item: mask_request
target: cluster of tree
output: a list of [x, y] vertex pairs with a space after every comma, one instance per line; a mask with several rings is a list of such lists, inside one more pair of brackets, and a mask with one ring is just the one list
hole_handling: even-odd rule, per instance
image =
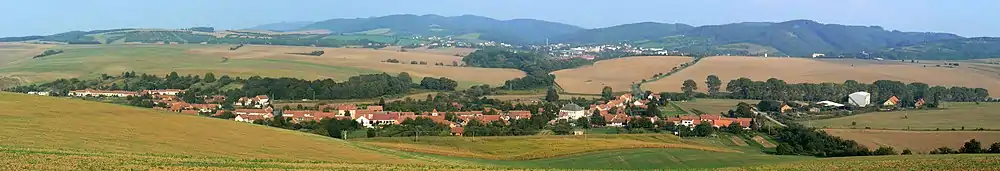
[[811, 128], [795, 123], [791, 123], [786, 127], [777, 128], [774, 130], [764, 132], [770, 132], [772, 137], [779, 142], [776, 153], [780, 155], [801, 155], [823, 157], [865, 156], [873, 154], [869, 149], [852, 140], [845, 140], [835, 136], [830, 135], [822, 131]]
[[[465, 136], [516, 136], [535, 135], [543, 128], [534, 123], [532, 119], [512, 119], [508, 121], [495, 121], [488, 123], [484, 123], [478, 120], [472, 119], [474, 120], [467, 121], [464, 127], [462, 134]], [[556, 128], [562, 128], [558, 126], [553, 126], [553, 131], [557, 134], [562, 135], [566, 135], [568, 131], [563, 131], [566, 129], [554, 129]]]
[[309, 53], [288, 53], [291, 54], [303, 55], [316, 56], [320, 56], [324, 54], [325, 52], [322, 50], [316, 50], [318, 51], [313, 51]]
[[368, 129], [367, 133], [367, 137], [399, 137], [422, 136], [446, 136], [450, 134], [450, 130], [449, 126], [435, 122], [429, 118], [421, 117], [414, 118], [416, 119], [407, 118], [398, 125], [385, 125], [380, 128]]
[[395, 63], [403, 63], [397, 59], [393, 59], [391, 58], [389, 59], [388, 59], [382, 62]]
[[[345, 139], [344, 135], [348, 132], [358, 130], [362, 127], [355, 121], [350, 119], [343, 119], [325, 118], [320, 120], [319, 122], [310, 120], [299, 122], [292, 122], [292, 118], [282, 117], [279, 110], [277, 115], [274, 117], [266, 119], [262, 119], [253, 121], [254, 124], [263, 125], [279, 128], [307, 132], [330, 137], [342, 139]], [[221, 116], [218, 118], [227, 119], [232, 119], [225, 116]], [[230, 112], [229, 116], [235, 118]]]
[[967, 154], [988, 153], [994, 153], [992, 154], [1000, 153], [1000, 142], [992, 143], [988, 148], [983, 148], [982, 143], [974, 139], [970, 139], [969, 141], [965, 142], [963, 146], [956, 151], [948, 147], [941, 147], [937, 149], [933, 150], [928, 153], [933, 154]]
[[331, 79], [317, 80], [306, 80], [294, 78], [273, 78], [251, 77], [244, 82], [241, 91], [247, 95], [268, 95], [273, 99], [283, 100], [296, 99], [357, 99], [381, 97], [381, 96], [403, 94], [408, 93], [413, 84], [412, 79], [406, 72], [393, 76], [385, 73], [354, 76], [343, 82], [338, 82]]
[[206, 32], [215, 32], [214, 28], [212, 27], [193, 27], [188, 29], [186, 29], [191, 31]]
[[428, 77], [424, 77], [421, 81], [419, 85], [423, 88], [425, 89], [436, 90], [454, 90], [458, 86], [457, 82], [448, 78], [442, 77], [438, 78]]
[[740, 78], [728, 82], [726, 89], [731, 93], [731, 98], [740, 99], [776, 100], [783, 101], [790, 100], [821, 101], [825, 100], [846, 102], [848, 95], [853, 92], [864, 91], [872, 94], [872, 101], [885, 101], [894, 95], [901, 100], [900, 104], [912, 106], [917, 100], [924, 99], [932, 108], [940, 101], [953, 101], [962, 102], [983, 101], [988, 99], [989, 93], [985, 88], [976, 88], [956, 87], [946, 88], [942, 86], [936, 86], [932, 87], [923, 83], [913, 83], [907, 84], [898, 81], [878, 80], [869, 85], [852, 80], [848, 80], [841, 84], [833, 83], [809, 83], [789, 84], [782, 80], [774, 78], [763, 81], [756, 81], [746, 78]]
[[421, 65], [425, 65], [428, 63], [424, 61], [411, 61], [410, 64], [414, 64], [414, 65], [418, 64]]
[[39, 58], [48, 56], [58, 54], [63, 52], [63, 50], [54, 49], [52, 50], [47, 50], [42, 53], [38, 55], [36, 55], [32, 58]]
[[452, 64], [446, 64], [442, 62], [436, 63], [434, 64], [437, 66], [460, 66], [457, 61], [453, 61]]
[[554, 76], [549, 74], [550, 72], [562, 69], [573, 68], [593, 63], [588, 60], [576, 58], [565, 60], [548, 58], [543, 55], [538, 53], [494, 48], [490, 48], [475, 51], [462, 59], [469, 66], [489, 68], [512, 68], [521, 70], [527, 73], [526, 77], [505, 81], [505, 88], [518, 90], [542, 88], [554, 85]]
[[233, 47], [230, 47], [230, 50], [233, 51], [243, 47], [245, 44], [241, 44], [243, 43], [239, 44]]

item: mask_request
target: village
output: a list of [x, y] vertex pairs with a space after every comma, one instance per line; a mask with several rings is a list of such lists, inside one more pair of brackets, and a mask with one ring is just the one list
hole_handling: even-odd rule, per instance
[[[178, 96], [186, 90], [173, 89], [134, 91], [119, 91], [86, 89], [70, 91], [67, 95], [74, 97], [91, 97], [124, 98], [144, 96], [150, 96], [155, 105], [152, 109], [191, 115], [203, 115], [217, 117], [227, 114], [234, 115], [233, 121], [251, 123], [259, 122], [263, 120], [278, 117], [288, 118], [293, 124], [308, 121], [319, 121], [325, 119], [349, 119], [354, 121], [364, 128], [377, 128], [388, 125], [398, 125], [408, 119], [427, 118], [439, 124], [448, 126], [452, 135], [461, 136], [465, 126], [470, 121], [474, 120], [484, 123], [492, 123], [496, 121], [507, 123], [512, 120], [525, 119], [530, 119], [533, 115], [531, 111], [523, 110], [513, 110], [503, 111], [491, 108], [474, 111], [465, 110], [456, 112], [440, 112], [435, 109], [428, 112], [406, 112], [386, 111], [383, 106], [376, 105], [340, 104], [331, 104], [319, 105], [313, 110], [302, 110], [276, 109], [272, 99], [265, 95], [259, 95], [251, 97], [242, 97], [231, 103], [233, 109], [229, 110], [223, 107], [227, 100], [224, 96], [217, 95], [200, 97], [207, 103], [201, 104], [193, 104], [182, 101]], [[564, 105], [559, 109], [557, 117], [548, 124], [561, 120], [573, 121], [578, 119], [599, 116], [606, 121], [604, 125], [592, 125], [596, 127], [625, 127], [629, 122], [638, 119], [647, 119], [651, 122], [663, 121], [692, 128], [703, 123], [710, 123], [714, 128], [726, 127], [736, 122], [745, 129], [750, 129], [754, 118], [730, 118], [715, 114], [685, 115], [674, 117], [643, 117], [627, 114], [625, 108], [645, 109], [647, 105], [657, 99], [653, 95], [643, 99], [633, 98], [632, 94], [624, 94], [606, 102], [600, 101], [596, 104], [591, 104], [588, 109], [572, 103]], [[462, 109], [462, 104], [452, 103], [455, 108]], [[42, 92], [28, 92], [37, 95], [50, 95]], [[457, 117], [450, 120], [445, 116], [449, 114]], [[581, 130], [573, 134], [584, 134]], [[540, 108], [539, 112], [545, 110]]]

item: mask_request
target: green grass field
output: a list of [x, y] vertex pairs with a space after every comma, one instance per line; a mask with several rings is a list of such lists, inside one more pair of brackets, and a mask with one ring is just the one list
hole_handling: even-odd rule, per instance
[[418, 139], [393, 137], [352, 140], [370, 145], [404, 151], [427, 153], [449, 156], [464, 157], [499, 160], [528, 160], [571, 155], [588, 152], [618, 149], [643, 148], [666, 148], [689, 149], [717, 152], [725, 152], [740, 153], [731, 149], [706, 145], [696, 142], [682, 139], [673, 135], [659, 134], [637, 134], [603, 135], [598, 134], [585, 136], [512, 136], [490, 137], [422, 137]]
[[[1000, 103], [944, 103], [942, 109], [928, 110], [920, 110], [868, 113], [844, 117], [828, 119], [808, 121], [803, 121], [802, 123], [810, 126], [824, 128], [862, 128], [869, 127], [873, 129], [899, 129], [932, 130], [939, 129], [943, 130], [960, 129], [963, 127], [967, 130], [980, 128], [989, 129], [1000, 129], [1000, 117], [995, 116], [1000, 110]], [[852, 126], [852, 122], [857, 123]]]

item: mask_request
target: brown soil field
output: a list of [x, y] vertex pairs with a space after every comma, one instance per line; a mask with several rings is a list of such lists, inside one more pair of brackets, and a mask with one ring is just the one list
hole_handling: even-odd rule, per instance
[[[847, 80], [856, 80], [860, 82], [870, 83], [879, 80], [894, 80], [908, 83], [913, 82], [920, 82], [932, 85], [951, 86], [960, 86], [980, 88], [985, 88], [992, 92], [1000, 92], [1000, 74], [971, 68], [966, 65], [954, 68], [935, 67], [938, 61], [918, 63], [902, 63], [898, 61], [879, 61], [844, 59], [827, 59], [821, 60], [805, 58], [774, 58], [752, 57], [709, 57], [702, 60], [697, 64], [661, 80], [643, 85], [644, 89], [660, 92], [664, 91], [679, 92], [683, 81], [689, 79], [695, 79], [699, 84], [699, 91], [706, 91], [703, 82], [708, 75], [716, 75], [723, 80], [723, 91], [728, 81], [741, 77], [745, 77], [761, 81], [771, 78], [778, 78], [790, 83], [800, 83], [809, 82], [813, 83], [830, 82], [841, 83]], [[994, 93], [993, 97], [1000, 97], [1000, 94]]]
[[[234, 59], [263, 59], [305, 62], [315, 64], [349, 67], [376, 70], [389, 73], [407, 72], [417, 80], [423, 77], [447, 77], [457, 81], [462, 85], [481, 84], [501, 85], [507, 80], [524, 76], [524, 72], [513, 69], [476, 68], [468, 67], [435, 66], [434, 63], [441, 63], [450, 64], [454, 61], [461, 63], [461, 57], [426, 53], [388, 51], [356, 48], [327, 48], [305, 47], [248, 45], [235, 51], [230, 51], [226, 48], [205, 48], [189, 50], [190, 53], [209, 54], [227, 57]], [[325, 54], [321, 56], [296, 55], [287, 53], [307, 53], [316, 50], [324, 50]], [[407, 64], [380, 62], [388, 59], [396, 59]], [[410, 61], [425, 61], [428, 65], [417, 65], [409, 64]]]
[[[421, 48], [407, 49], [405, 50], [408, 52], [426, 53], [451, 56], [459, 55], [460, 56], [455, 56], [460, 58], [469, 54], [476, 51], [478, 49], [470, 48], [441, 48], [429, 49], [425, 47], [419, 47]], [[383, 48], [378, 50], [395, 51], [399, 51], [400, 46], [390, 46]], [[462, 61], [460, 60], [457, 62], [462, 63]], [[445, 64], [451, 64], [450, 62]]]
[[632, 83], [651, 78], [655, 74], [668, 72], [674, 67], [678, 66], [682, 63], [689, 62], [694, 59], [689, 57], [671, 56], [643, 56], [641, 57], [629, 57], [600, 61], [592, 65], [578, 68], [555, 71], [556, 81], [566, 92], [577, 93], [587, 93], [596, 94], [600, 93], [603, 87], [609, 86], [616, 91], [629, 91]]
[[762, 145], [763, 147], [768, 148], [773, 148], [778, 146], [774, 144], [767, 140], [761, 136], [758, 135], [758, 136], [753, 137], [752, 139], [756, 142]]
[[881, 146], [892, 146], [898, 153], [905, 149], [910, 149], [915, 153], [926, 153], [940, 147], [948, 147], [957, 150], [966, 142], [971, 139], [975, 139], [988, 148], [989, 145], [996, 142], [1000, 142], [1000, 131], [909, 131], [887, 130], [846, 129], [823, 129], [828, 133], [845, 139], [854, 140], [872, 150]]
[[730, 136], [731, 141], [736, 145], [739, 146], [748, 146], [748, 145], [742, 138], [735, 136]]

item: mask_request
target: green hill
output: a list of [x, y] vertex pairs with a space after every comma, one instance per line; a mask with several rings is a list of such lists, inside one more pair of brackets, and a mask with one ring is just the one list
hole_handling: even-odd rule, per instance
[[977, 38], [955, 39], [949, 39], [924, 42], [913, 45], [899, 47], [889, 48], [875, 55], [884, 56], [895, 59], [919, 59], [942, 60], [956, 60], [971, 59], [994, 58], [1000, 57], [1000, 38], [990, 37], [975, 37]]
[[[88, 163], [84, 161], [120, 162], [124, 160], [143, 159], [128, 163], [141, 165], [155, 162], [167, 165], [178, 164], [197, 165], [197, 162], [231, 162], [236, 163], [250, 161], [311, 161], [344, 164], [421, 164], [421, 161], [406, 159], [358, 148], [346, 142], [321, 136], [225, 120], [160, 112], [154, 110], [79, 100], [6, 93], [0, 93], [0, 107], [4, 108], [4, 112], [0, 112], [0, 142], [1, 163], [15, 162], [17, 166], [46, 170], [53, 169], [60, 170], [57, 166], [93, 166], [83, 167], [101, 170], [128, 165], [115, 166], [104, 163]], [[23, 165], [30, 161], [41, 162], [29, 166]], [[45, 158], [69, 161], [46, 161]], [[51, 166], [42, 164], [58, 163]]]
[[592, 43], [615, 43], [623, 41], [644, 40], [655, 40], [670, 36], [678, 35], [694, 28], [693, 26], [682, 24], [673, 24], [649, 22], [642, 22], [644, 23], [639, 23], [620, 25], [611, 27], [585, 30], [570, 34], [557, 37], [552, 40], [556, 42], [579, 43], [583, 43], [587, 44]]
[[389, 29], [393, 35], [418, 36], [453, 36], [476, 33], [481, 34], [481, 39], [511, 43], [535, 43], [544, 42], [546, 38], [550, 38], [559, 35], [572, 33], [583, 29], [579, 27], [566, 24], [530, 19], [498, 20], [481, 16], [467, 15], [448, 17], [436, 15], [390, 15], [379, 17], [348, 19], [334, 19], [322, 21], [305, 26], [300, 29], [325, 29], [337, 33], [352, 33], [378, 29]]

